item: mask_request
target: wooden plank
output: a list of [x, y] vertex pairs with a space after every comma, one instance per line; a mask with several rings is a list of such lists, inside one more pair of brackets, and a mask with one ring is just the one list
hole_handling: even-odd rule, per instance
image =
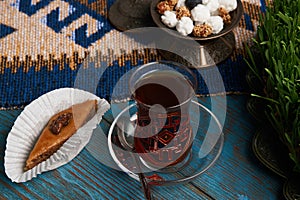
[[[224, 147], [221, 155], [214, 166], [206, 173], [194, 181], [195, 184], [210, 194], [216, 199], [237, 199], [242, 198], [247, 199], [277, 199], [279, 194], [281, 193], [282, 181], [279, 177], [270, 172], [259, 163], [252, 153], [251, 144], [252, 137], [256, 129], [256, 123], [246, 110], [246, 97], [236, 96], [227, 96], [227, 114], [224, 128], [225, 140]], [[205, 99], [201, 99], [204, 104], [207, 103]]]

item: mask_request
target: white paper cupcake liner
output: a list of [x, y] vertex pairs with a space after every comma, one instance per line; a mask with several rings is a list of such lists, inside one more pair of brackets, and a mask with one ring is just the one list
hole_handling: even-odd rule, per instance
[[[104, 114], [110, 107], [109, 103], [105, 100], [100, 98], [93, 94], [82, 90], [70, 88], [61, 88], [50, 92], [43, 95], [25, 107], [23, 111], [16, 120], [7, 138], [7, 141], [4, 162], [5, 171], [8, 177], [14, 182], [25, 182], [44, 172], [55, 169], [67, 163], [77, 156], [89, 141], [94, 130], [100, 122]], [[81, 103], [88, 100], [93, 100], [93, 99], [97, 100], [98, 108], [96, 115], [79, 129], [78, 129], [76, 133], [65, 142], [62, 147], [47, 160], [39, 164], [30, 170], [24, 172], [25, 163], [35, 143], [44, 127], [52, 116], [57, 113], [70, 107], [75, 104]]]

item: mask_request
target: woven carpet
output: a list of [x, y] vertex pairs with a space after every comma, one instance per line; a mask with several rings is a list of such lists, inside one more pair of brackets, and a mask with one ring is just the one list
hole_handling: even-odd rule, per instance
[[[97, 85], [96, 94], [101, 97], [110, 100], [114, 86], [122, 75], [134, 67], [142, 64], [161, 59], [158, 51], [146, 49], [140, 49], [138, 45], [132, 45], [120, 36], [120, 32], [111, 25], [108, 19], [108, 11], [114, 0], [30, 0], [5, 0], [0, 2], [0, 108], [3, 109], [23, 107], [43, 94], [57, 88], [68, 87], [73, 87], [79, 69], [86, 56], [100, 49], [102, 54], [101, 59], [108, 63], [108, 67], [103, 74]], [[266, 6], [264, 0], [242, 0], [244, 13], [238, 27], [234, 29], [236, 41], [236, 48], [230, 58], [217, 66], [224, 81], [226, 93], [247, 93], [248, 89], [245, 77], [247, 67], [244, 61], [245, 53], [244, 44], [251, 45], [251, 41], [254, 36], [258, 22], [259, 14], [264, 12]], [[202, 95], [209, 94], [204, 84], [200, 82], [197, 94]], [[219, 94], [218, 90], [209, 92]]]

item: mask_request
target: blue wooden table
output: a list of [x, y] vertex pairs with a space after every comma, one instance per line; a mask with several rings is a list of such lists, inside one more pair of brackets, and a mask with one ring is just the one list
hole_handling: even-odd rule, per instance
[[[211, 97], [214, 98], [227, 98], [227, 114], [224, 129], [225, 139], [224, 148], [220, 157], [214, 166], [205, 173], [193, 181], [189, 183], [181, 185], [164, 187], [153, 187], [153, 194], [155, 199], [230, 199], [245, 200], [250, 199], [257, 200], [261, 199], [265, 200], [282, 199], [282, 189], [283, 180], [279, 177], [271, 172], [258, 162], [251, 149], [251, 141], [257, 127], [256, 123], [246, 110], [247, 95], [230, 95], [226, 97]], [[73, 160], [67, 164], [59, 168], [52, 171], [46, 172], [31, 180], [25, 183], [12, 183], [6, 175], [4, 171], [4, 155], [7, 136], [15, 120], [22, 110], [9, 110], [5, 111], [0, 111], [0, 188], [1, 193], [0, 199], [144, 199], [143, 193], [139, 182], [134, 180], [124, 173], [110, 168], [102, 164], [98, 161], [85, 149]], [[111, 117], [109, 111], [105, 116], [98, 128], [108, 131], [111, 121]], [[207, 104], [209, 98], [205, 97], [199, 99], [204, 105]]]

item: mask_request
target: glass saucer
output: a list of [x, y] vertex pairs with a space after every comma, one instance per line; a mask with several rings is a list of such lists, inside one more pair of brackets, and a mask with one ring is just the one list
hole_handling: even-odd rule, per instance
[[[133, 144], [133, 136], [136, 123], [136, 117], [137, 108], [135, 103], [128, 106], [120, 112], [114, 120], [109, 130], [108, 137], [108, 145], [109, 151], [114, 161], [122, 171], [126, 173], [131, 177], [139, 181], [138, 173], [142, 170], [147, 181], [151, 185], [171, 185], [190, 181], [202, 174], [211, 167], [212, 167], [220, 155], [223, 147], [224, 137], [221, 124], [213, 113], [207, 108], [195, 100], [193, 100], [190, 107], [191, 124], [195, 136], [191, 150], [185, 160], [174, 166], [167, 167], [162, 169], [154, 169], [148, 166], [137, 154], [132, 152]], [[137, 166], [136, 158], [140, 159], [141, 166]]]

